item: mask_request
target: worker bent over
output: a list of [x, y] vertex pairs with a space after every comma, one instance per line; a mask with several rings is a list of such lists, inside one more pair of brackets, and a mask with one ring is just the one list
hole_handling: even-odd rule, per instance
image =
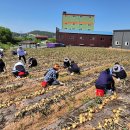
[[71, 64], [69, 68], [68, 69], [69, 72], [72, 76], [75, 72], [75, 74], [80, 74], [80, 69], [77, 64], [73, 61], [71, 61]]
[[63, 64], [64, 68], [69, 68], [71, 64], [71, 60], [69, 58], [65, 58]]
[[30, 57], [28, 60], [28, 67], [31, 67], [29, 68], [37, 66], [37, 62], [36, 58]]
[[48, 85], [63, 85], [63, 83], [62, 83], [57, 80], [59, 75], [59, 71], [60, 67], [59, 64], [55, 64], [52, 69], [51, 67], [44, 75], [44, 81], [42, 83], [42, 87], [46, 87]]
[[4, 62], [0, 56], [0, 73], [4, 72], [6, 69], [5, 63]]
[[121, 79], [125, 79], [127, 76], [127, 74], [123, 66], [121, 65], [117, 62], [116, 62], [114, 66], [112, 68], [112, 72], [113, 76], [119, 80]]
[[19, 78], [25, 77], [29, 74], [28, 71], [25, 70], [25, 67], [23, 63], [21, 62], [23, 61], [20, 61], [18, 62], [14, 65], [13, 70], [12, 72], [15, 77], [21, 77]]
[[95, 85], [97, 90], [95, 91], [99, 90], [103, 90], [103, 93], [106, 93], [108, 90], [112, 92], [112, 94], [115, 90], [115, 85], [114, 87], [115, 83], [114, 80], [112, 76], [114, 76], [112, 74], [112, 70], [108, 68], [109, 69], [105, 69], [107, 70], [101, 72], [97, 80], [96, 79], [96, 84]]

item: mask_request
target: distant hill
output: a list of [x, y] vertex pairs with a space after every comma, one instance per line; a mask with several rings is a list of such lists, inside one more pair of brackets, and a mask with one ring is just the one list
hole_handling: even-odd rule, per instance
[[16, 32], [12, 32], [14, 37], [23, 36], [27, 36], [27, 33], [23, 33], [21, 34]]
[[50, 38], [56, 37], [55, 36], [56, 34], [52, 32], [43, 31], [35, 30], [30, 32], [29, 33], [29, 34], [33, 34], [38, 35], [36, 34], [41, 35], [45, 35], [49, 37]]
[[44, 35], [50, 37], [48, 38], [52, 38], [56, 36], [56, 34], [52, 32], [44, 31], [35, 30], [27, 33], [22, 33], [22, 34], [14, 32], [13, 31], [13, 36], [26, 36], [28, 34], [40, 35]]

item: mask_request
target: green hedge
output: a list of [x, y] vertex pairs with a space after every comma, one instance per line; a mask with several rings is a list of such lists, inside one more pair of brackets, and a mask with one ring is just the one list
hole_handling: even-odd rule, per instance
[[4, 49], [5, 50], [10, 49], [8, 48], [15, 46], [11, 43], [9, 42], [6, 44], [0, 43], [0, 48]]

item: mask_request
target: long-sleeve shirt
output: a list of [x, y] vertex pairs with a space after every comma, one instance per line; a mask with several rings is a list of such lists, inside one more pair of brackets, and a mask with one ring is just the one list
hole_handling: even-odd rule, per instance
[[64, 67], [66, 68], [70, 67], [71, 64], [70, 61], [64, 61]]
[[17, 55], [20, 56], [24, 56], [25, 55], [25, 51], [22, 49], [18, 48], [17, 51]]
[[3, 53], [4, 52], [0, 51], [0, 57], [3, 57]]
[[44, 77], [44, 81], [48, 82], [53, 80], [54, 82], [57, 78], [56, 79], [57, 71], [55, 69], [51, 68], [50, 68]]
[[29, 67], [37, 66], [37, 60], [35, 58], [31, 57], [30, 59], [29, 57], [28, 63], [30, 66]]
[[106, 72], [108, 71], [102, 71], [99, 76], [97, 80], [96, 81], [96, 85], [98, 86], [102, 86], [103, 87], [105, 85], [112, 85], [113, 88], [114, 86], [114, 81], [111, 74], [109, 73]]
[[1, 60], [0, 61], [0, 72], [3, 72], [5, 67], [5, 63]]
[[74, 70], [80, 70], [80, 69], [76, 63], [72, 63], [70, 66], [71, 69]]
[[123, 66], [119, 65], [114, 65], [114, 67], [112, 69], [113, 73], [112, 71], [114, 77], [122, 79], [125, 79], [127, 76], [127, 74]]

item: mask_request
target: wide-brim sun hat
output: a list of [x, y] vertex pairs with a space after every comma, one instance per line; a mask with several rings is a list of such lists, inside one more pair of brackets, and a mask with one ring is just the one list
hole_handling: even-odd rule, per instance
[[69, 58], [65, 58], [64, 60], [65, 62], [69, 61]]
[[120, 65], [114, 65], [112, 69], [113, 72], [120, 72], [121, 68]]

